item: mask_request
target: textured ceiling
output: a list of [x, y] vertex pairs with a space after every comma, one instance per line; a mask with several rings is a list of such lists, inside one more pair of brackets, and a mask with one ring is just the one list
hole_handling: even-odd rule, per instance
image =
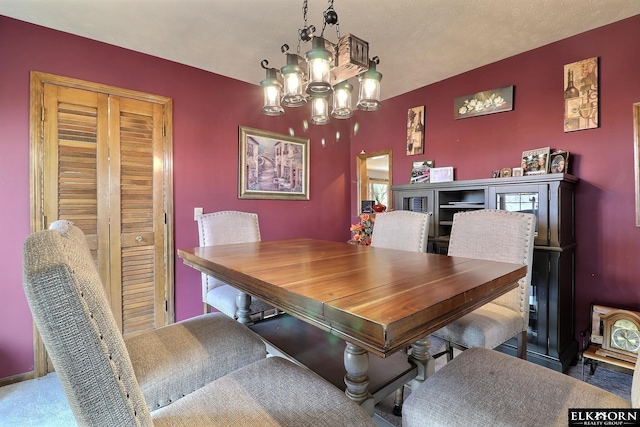
[[[334, 0], [334, 8], [338, 14], [340, 34], [351, 33], [370, 43], [370, 56], [379, 56], [381, 60], [378, 70], [383, 74], [382, 98], [386, 99], [537, 47], [635, 15], [640, 14], [640, 0]], [[301, 0], [0, 0], [0, 14], [163, 58], [254, 84], [265, 77], [259, 61], [268, 59], [271, 67], [279, 68], [285, 63], [279, 47], [286, 42], [294, 52], [298, 44], [298, 30], [303, 24]], [[322, 28], [322, 13], [330, 3], [322, 0], [309, 0], [308, 23], [315, 25], [319, 34]], [[325, 38], [336, 41], [335, 27], [326, 27]], [[311, 46], [303, 43], [299, 50], [303, 55]]]

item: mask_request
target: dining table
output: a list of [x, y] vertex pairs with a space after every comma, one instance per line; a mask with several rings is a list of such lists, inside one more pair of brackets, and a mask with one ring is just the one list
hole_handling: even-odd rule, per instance
[[[249, 324], [248, 310], [249, 298], [242, 298], [243, 294], [265, 301], [299, 322], [346, 342], [343, 353], [345, 394], [373, 414], [374, 399], [369, 389], [369, 353], [383, 360], [399, 353], [414, 367], [411, 375], [414, 382], [424, 381], [433, 371], [433, 360], [429, 352], [429, 334], [511, 290], [516, 288], [518, 280], [526, 275], [526, 265], [391, 249], [306, 238], [299, 238], [179, 249], [178, 254], [185, 264], [235, 287], [239, 290], [238, 305], [239, 320]], [[309, 345], [308, 340], [301, 340], [291, 345]], [[410, 356], [404, 352], [410, 347]]]

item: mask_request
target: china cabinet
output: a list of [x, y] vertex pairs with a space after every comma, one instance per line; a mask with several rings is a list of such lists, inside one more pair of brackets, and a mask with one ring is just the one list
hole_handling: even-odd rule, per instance
[[[574, 261], [576, 244], [574, 225], [574, 189], [578, 182], [576, 177], [566, 174], [545, 174], [530, 176], [459, 181], [440, 183], [424, 183], [393, 186], [394, 208], [431, 213], [429, 251], [446, 255], [453, 216], [456, 212], [487, 208], [534, 213], [537, 218], [529, 307], [530, 311], [527, 352], [527, 360], [564, 372], [578, 354], [578, 344], [574, 335]], [[516, 343], [514, 339], [498, 347], [500, 351], [512, 354], [516, 353]]]

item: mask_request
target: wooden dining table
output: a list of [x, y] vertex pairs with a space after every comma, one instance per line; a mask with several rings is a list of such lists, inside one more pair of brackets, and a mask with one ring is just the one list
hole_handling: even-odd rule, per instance
[[[397, 250], [311, 239], [289, 239], [227, 245], [179, 249], [178, 254], [185, 264], [232, 285], [242, 292], [266, 302], [294, 317], [345, 341], [344, 358], [346, 394], [373, 413], [373, 400], [368, 388], [369, 352], [384, 359], [411, 346], [410, 361], [417, 366], [416, 380], [423, 381], [429, 374], [433, 362], [429, 353], [428, 334], [517, 287], [518, 280], [526, 275], [526, 265]], [[248, 299], [238, 298], [239, 312], [248, 313]]]

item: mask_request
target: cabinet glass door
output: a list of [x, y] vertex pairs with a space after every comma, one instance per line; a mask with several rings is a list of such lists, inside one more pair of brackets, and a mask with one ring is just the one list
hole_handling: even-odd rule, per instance
[[542, 246], [548, 246], [549, 242], [548, 227], [548, 190], [546, 185], [521, 185], [523, 186], [495, 187], [490, 187], [489, 198], [489, 207], [495, 209], [506, 210], [516, 212], [533, 213], [537, 218], [535, 236], [535, 245]]

